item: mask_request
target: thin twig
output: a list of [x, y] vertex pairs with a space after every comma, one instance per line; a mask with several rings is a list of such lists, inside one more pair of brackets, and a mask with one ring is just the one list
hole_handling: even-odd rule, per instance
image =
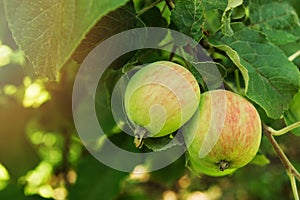
[[293, 54], [287, 58], [289, 59], [287, 60], [291, 61], [295, 60], [299, 55], [300, 57], [300, 50], [299, 50]]
[[173, 1], [171, 0], [165, 0], [166, 3], [169, 9], [169, 10], [173, 10], [175, 7], [175, 5]]
[[271, 132], [270, 132], [265, 124], [263, 124], [263, 127], [264, 133], [270, 142], [274, 149], [278, 155], [282, 163], [286, 169], [288, 173], [289, 173], [295, 177], [299, 182], [300, 180], [300, 175], [299, 173], [293, 165], [289, 160], [277, 142], [274, 138]]
[[147, 11], [151, 9], [161, 2], [163, 0], [158, 0], [154, 2], [148, 6], [142, 9], [138, 12], [136, 16], [138, 17]]
[[299, 196], [297, 186], [296, 181], [294, 176], [288, 172], [287, 173], [290, 179], [291, 185], [292, 190], [293, 194], [295, 200], [299, 200]]
[[239, 70], [236, 69], [234, 72], [235, 80], [237, 88], [237, 92], [240, 93], [241, 89], [240, 81], [239, 76]]
[[274, 136], [279, 136], [289, 132], [290, 131], [296, 128], [300, 127], [300, 121], [295, 123], [294, 123], [284, 128], [279, 130], [275, 130], [272, 128], [268, 126], [266, 126], [266, 129]]

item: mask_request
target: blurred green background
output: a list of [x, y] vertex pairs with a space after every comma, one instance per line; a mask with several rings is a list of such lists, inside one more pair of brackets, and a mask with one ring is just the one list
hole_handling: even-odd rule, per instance
[[[260, 152], [268, 157], [269, 163], [262, 167], [254, 163], [238, 170], [231, 176], [216, 178], [206, 176], [196, 177], [185, 167], [185, 160], [183, 156], [166, 168], [150, 173], [145, 173], [145, 166], [137, 166], [134, 173], [125, 173], [114, 170], [105, 166], [91, 156], [82, 145], [77, 135], [73, 124], [72, 115], [71, 100], [73, 81], [78, 66], [71, 61], [62, 69], [60, 82], [47, 82], [36, 77], [30, 64], [19, 50], [12, 37], [5, 20], [2, 0], [0, 6], [0, 121], [1, 125], [0, 134], [0, 199], [31, 199], [52, 199], [61, 200], [65, 199], [78, 200], [84, 199], [88, 200], [101, 199], [108, 200], [112, 199], [123, 200], [154, 200], [158, 199], [167, 200], [183, 199], [188, 200], [215, 200], [219, 199], [228, 200], [236, 199], [247, 200], [262, 200], [289, 199], [293, 198], [288, 177], [283, 167], [268, 141], [264, 136]], [[278, 142], [296, 167], [300, 170], [300, 154], [299, 147], [300, 139], [292, 134], [288, 134], [278, 138]], [[283, 126], [283, 121], [273, 121], [272, 126], [278, 128]], [[128, 136], [119, 136], [116, 141], [128, 141]], [[265, 157], [261, 155], [256, 163], [267, 162]], [[300, 14], [300, 8], [298, 0], [293, 1]]]

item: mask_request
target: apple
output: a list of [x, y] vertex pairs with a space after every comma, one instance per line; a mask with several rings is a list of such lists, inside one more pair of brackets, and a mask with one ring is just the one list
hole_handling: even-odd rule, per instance
[[188, 160], [188, 164], [191, 170], [197, 174], [206, 174], [212, 176], [222, 176], [227, 175], [244, 166], [252, 160], [256, 154], [260, 145], [262, 129], [260, 117], [254, 106], [251, 103], [241, 96], [232, 92], [224, 90], [213, 90], [201, 94], [200, 104], [198, 109], [192, 118], [183, 126], [182, 131], [187, 148]]
[[127, 85], [124, 98], [124, 105], [127, 116], [130, 121], [136, 128], [135, 133], [141, 137], [159, 137], [167, 135], [177, 130], [192, 117], [198, 107], [200, 99], [200, 88], [195, 78], [189, 70], [178, 64], [167, 61], [157, 61], [143, 67], [132, 76]]

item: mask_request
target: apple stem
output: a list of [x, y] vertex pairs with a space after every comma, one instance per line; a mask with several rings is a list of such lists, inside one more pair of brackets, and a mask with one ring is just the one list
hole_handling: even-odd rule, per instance
[[300, 127], [300, 121], [295, 123], [294, 123], [282, 129], [278, 130], [274, 130], [274, 129], [270, 127], [265, 125], [265, 129], [273, 135], [275, 136], [279, 136], [289, 132], [290, 131], [296, 128]]
[[224, 160], [223, 160], [218, 163], [219, 167], [220, 170], [223, 171], [229, 168], [230, 164], [228, 161]]
[[273, 147], [275, 151], [278, 155], [282, 163], [286, 169], [288, 173], [295, 177], [299, 182], [300, 180], [300, 175], [296, 168], [293, 165], [289, 160], [277, 142], [274, 138], [271, 131], [269, 129], [267, 125], [263, 124], [263, 127], [264, 133], [270, 142]]
[[135, 143], [136, 148], [142, 148], [143, 144], [144, 138], [148, 133], [148, 131], [144, 128], [140, 126], [137, 126], [134, 132], [134, 137], [135, 135], [134, 141], [134, 145]]

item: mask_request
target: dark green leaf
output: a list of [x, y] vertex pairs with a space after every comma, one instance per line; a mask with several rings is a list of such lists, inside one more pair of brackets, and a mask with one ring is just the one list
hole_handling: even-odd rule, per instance
[[[121, 72], [118, 70], [114, 70], [110, 68], [108, 68], [100, 79], [96, 94], [96, 101], [95, 103], [97, 115], [101, 127], [105, 133], [111, 133], [111, 132], [114, 128], [118, 122], [115, 122], [115, 120], [112, 113], [111, 106], [111, 96], [115, 86], [117, 82], [121, 76]], [[125, 87], [124, 90], [125, 92]]]
[[140, 14], [140, 18], [147, 27], [165, 27], [167, 26], [167, 22], [165, 18], [163, 18], [159, 9], [160, 8], [154, 7], [153, 8], [149, 10], [141, 15]]
[[[293, 42], [295, 43], [290, 43], [285, 45], [279, 46], [285, 53], [289, 58], [290, 60], [290, 56], [294, 55], [295, 54], [297, 55], [297, 53], [300, 49], [300, 43], [298, 42]], [[294, 57], [292, 61], [298, 66], [299, 69], [300, 67], [300, 56], [298, 55], [299, 56]]]
[[34, 66], [37, 73], [42, 76], [45, 76], [51, 79], [57, 79], [57, 76], [60, 69], [69, 58], [91, 28], [95, 25], [97, 21], [109, 12], [126, 3], [127, 0], [92, 0], [88, 2], [85, 0], [55, 0], [51, 1], [45, 0], [5, 0], [5, 6], [7, 18], [12, 32], [16, 41]]
[[251, 21], [253, 25], [257, 27], [266, 35], [268, 40], [275, 44], [281, 44], [279, 45], [285, 44], [296, 41], [300, 38], [300, 28], [299, 19], [293, 7], [285, 2], [278, 2], [271, 0], [251, 0], [249, 9], [250, 13], [249, 16]]
[[73, 54], [73, 58], [79, 63], [83, 63], [82, 62], [91, 50], [95, 48], [99, 43], [112, 36], [123, 31], [131, 29], [137, 26], [142, 26], [141, 22], [137, 20], [135, 11], [133, 6], [131, 2], [109, 13], [103, 17], [97, 23], [86, 36], [80, 45]]
[[148, 138], [144, 139], [144, 144], [150, 149], [156, 152], [157, 151], [161, 151], [166, 150], [175, 146], [180, 146], [184, 145], [183, 139], [176, 138], [172, 138], [169, 136], [164, 136], [166, 137], [152, 138]]
[[214, 34], [219, 30], [221, 26], [221, 22], [222, 14], [220, 11], [216, 10], [210, 10], [205, 12], [205, 16], [206, 20], [205, 19], [204, 29], [210, 33], [210, 34]]
[[211, 44], [212, 45], [226, 52], [231, 59], [240, 70], [243, 76], [245, 83], [245, 88], [246, 96], [264, 109], [269, 117], [276, 119], [280, 118], [285, 110], [287, 110], [290, 102], [294, 94], [298, 91], [300, 84], [300, 76], [299, 71], [293, 63], [289, 62], [286, 56], [280, 49], [273, 45], [268, 43], [267, 41], [261, 33], [245, 27], [241, 24], [234, 24], [233, 28], [234, 32], [233, 37], [227, 37], [219, 34], [214, 38], [209, 39]]
[[179, 31], [191, 37], [196, 41], [199, 42], [200, 40], [203, 36], [201, 29], [203, 24], [204, 24], [204, 7], [202, 3], [200, 1], [196, 0], [176, 0], [175, 3], [175, 7], [171, 15], [171, 21], [178, 27]]

